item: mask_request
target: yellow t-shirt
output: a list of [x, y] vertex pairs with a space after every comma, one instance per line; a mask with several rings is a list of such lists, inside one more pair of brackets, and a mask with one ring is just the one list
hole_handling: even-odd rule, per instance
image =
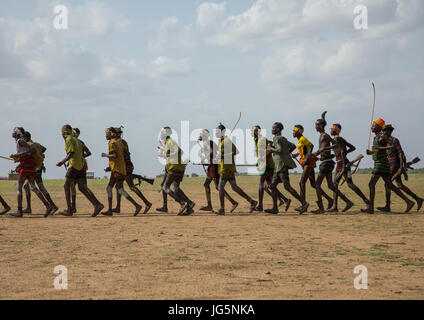
[[166, 164], [166, 168], [167, 172], [174, 171], [180, 172], [180, 173], [184, 174], [186, 167], [186, 165], [182, 163], [182, 151], [176, 142], [170, 138], [168, 138], [165, 142], [165, 151], [167, 162]]
[[115, 158], [109, 158], [109, 168], [110, 166], [112, 172], [114, 173], [118, 173], [122, 175], [126, 176], [127, 172], [126, 171], [126, 166], [124, 158], [124, 146], [120, 140], [116, 139], [111, 139], [108, 144], [109, 148], [109, 154], [114, 153], [116, 153], [117, 157]]
[[301, 161], [302, 160], [305, 158], [306, 154], [310, 153], [312, 143], [303, 136], [297, 141], [297, 146], [300, 157]]
[[38, 143], [31, 141], [29, 141], [27, 142], [30, 147], [34, 147], [34, 148], [36, 151], [33, 155], [34, 158], [37, 163], [36, 168], [37, 172], [38, 171], [43, 167], [43, 163], [45, 158], [44, 154], [42, 151], [42, 146]]
[[219, 165], [218, 173], [221, 174], [224, 172], [229, 173], [236, 173], [235, 157], [234, 153], [237, 151], [236, 147], [228, 137], [225, 137], [225, 138], [221, 140], [219, 144], [218, 149], [220, 151], [221, 157], [221, 161]]
[[73, 167], [74, 169], [79, 171], [83, 169], [84, 165], [84, 159], [82, 153], [82, 149], [81, 145], [76, 138], [70, 135], [68, 135], [65, 140], [65, 150], [67, 154], [72, 153], [73, 153], [72, 157], [69, 159], [68, 168], [69, 168]]

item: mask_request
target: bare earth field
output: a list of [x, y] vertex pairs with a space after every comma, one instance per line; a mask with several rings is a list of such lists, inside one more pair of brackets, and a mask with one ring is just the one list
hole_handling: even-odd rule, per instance
[[[78, 197], [78, 214], [72, 218], [54, 216], [47, 219], [41, 218], [45, 208], [33, 197], [33, 214], [22, 219], [14, 219], [7, 216], [0, 218], [0, 299], [424, 299], [424, 216], [423, 212], [366, 215], [358, 212], [364, 205], [344, 185], [342, 189], [357, 205], [347, 214], [299, 215], [292, 210], [299, 204], [294, 201], [290, 212], [274, 216], [261, 213], [248, 214], [248, 204], [237, 196], [240, 206], [236, 213], [223, 217], [201, 212], [189, 217], [178, 217], [175, 213], [159, 214], [154, 209], [161, 206], [161, 195], [157, 192], [160, 180], [153, 186], [142, 185], [145, 195], [155, 204], [150, 214], [134, 218], [132, 206], [123, 200], [124, 213], [111, 218], [103, 217], [89, 218], [92, 208], [82, 196]], [[196, 209], [205, 204], [202, 177], [184, 180], [183, 189], [197, 204]], [[53, 270], [59, 264], [68, 268], [68, 290], [56, 291], [53, 285], [55, 275]], [[358, 264], [368, 268], [368, 290], [355, 290], [353, 283], [356, 276], [353, 271]], [[47, 181], [46, 186], [62, 209], [64, 205], [63, 181]], [[0, 182], [0, 194], [16, 209], [16, 196], [12, 182]], [[258, 177], [238, 177], [239, 184], [256, 200]], [[424, 175], [411, 175], [408, 185], [422, 196], [424, 195]], [[88, 183], [102, 202], [106, 203], [105, 180], [95, 180]], [[367, 195], [368, 175], [356, 175], [355, 180]], [[393, 194], [393, 210], [403, 212], [404, 204]], [[377, 205], [384, 205], [383, 185], [381, 181], [378, 186]], [[315, 208], [315, 193], [308, 188], [311, 209]], [[292, 176], [292, 184], [298, 189], [298, 176]], [[217, 192], [213, 190], [214, 206], [218, 206]], [[171, 200], [170, 209], [175, 212], [178, 206]], [[271, 199], [266, 195], [266, 208], [271, 206]]]

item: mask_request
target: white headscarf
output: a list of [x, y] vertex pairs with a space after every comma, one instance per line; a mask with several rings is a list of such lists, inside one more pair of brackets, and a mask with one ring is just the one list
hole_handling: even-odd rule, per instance
[[16, 126], [13, 130], [13, 134], [14, 132], [19, 138], [23, 138], [23, 134], [22, 130], [17, 127]]

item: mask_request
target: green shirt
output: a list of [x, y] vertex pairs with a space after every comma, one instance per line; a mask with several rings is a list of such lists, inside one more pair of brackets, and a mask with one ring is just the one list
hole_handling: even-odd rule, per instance
[[296, 164], [291, 156], [291, 152], [296, 149], [296, 145], [290, 142], [284, 137], [280, 135], [276, 135], [273, 140], [273, 147], [279, 151], [273, 153], [273, 158], [275, 166], [275, 172], [279, 172], [285, 168], [292, 169], [296, 168]]
[[272, 142], [268, 140], [264, 137], [263, 136], [259, 136], [254, 138], [256, 147], [256, 155], [258, 159], [258, 170], [260, 173], [265, 173], [267, 167], [271, 169], [275, 167], [272, 154], [270, 153], [267, 154], [266, 151], [268, 144], [272, 144]]
[[180, 171], [184, 173], [185, 171], [186, 165], [182, 163], [182, 151], [181, 149], [175, 141], [170, 138], [167, 138], [165, 142], [165, 153], [167, 162], [166, 164], [166, 168], [167, 172], [175, 170], [176, 171]]
[[218, 148], [220, 152], [221, 157], [221, 161], [219, 165], [218, 174], [222, 174], [223, 172], [230, 173], [236, 173], [235, 156], [234, 154], [238, 152], [236, 147], [228, 137], [226, 137], [220, 141]]
[[35, 151], [36, 151], [33, 155], [34, 158], [37, 163], [36, 169], [39, 170], [43, 167], [43, 163], [45, 158], [44, 154], [42, 151], [43, 148], [42, 145], [36, 142], [34, 142], [30, 140], [30, 141], [27, 142], [29, 146], [34, 147]]
[[79, 171], [83, 169], [84, 165], [84, 159], [82, 153], [82, 149], [81, 145], [76, 138], [70, 135], [68, 135], [65, 140], [65, 150], [67, 154], [72, 153], [73, 153], [72, 157], [69, 160], [68, 168], [69, 168], [73, 167], [74, 169]]

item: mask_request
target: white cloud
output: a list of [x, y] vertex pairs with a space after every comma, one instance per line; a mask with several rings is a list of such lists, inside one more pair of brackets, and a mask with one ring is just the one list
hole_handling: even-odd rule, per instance
[[205, 2], [200, 5], [197, 10], [197, 26], [202, 30], [203, 30], [209, 27], [214, 26], [221, 21], [225, 17], [226, 11], [226, 4], [224, 1], [223, 3]]
[[[419, 0], [316, 0], [257, 0], [251, 7], [238, 15], [228, 16], [214, 35], [206, 40], [209, 45], [238, 48], [243, 51], [251, 50], [263, 44], [270, 44], [283, 41], [301, 41], [321, 37], [342, 40], [349, 40], [356, 37], [367, 38], [380, 38], [384, 36], [392, 36], [401, 32], [413, 32], [423, 28], [424, 14], [424, 2]], [[369, 18], [369, 29], [363, 33], [353, 28], [354, 7], [362, 3], [368, 8]]]
[[162, 21], [159, 25], [157, 29], [155, 39], [149, 41], [148, 45], [148, 49], [153, 52], [160, 52], [166, 50], [168, 46], [170, 30], [174, 28], [178, 25], [178, 21], [177, 17], [173, 16], [174, 17], [168, 17], [163, 20]]
[[149, 51], [157, 53], [166, 51], [170, 49], [183, 49], [192, 48], [195, 46], [195, 42], [192, 27], [191, 25], [180, 26], [179, 21], [177, 17], [173, 16], [174, 17], [168, 17], [164, 19], [160, 22], [158, 26], [152, 26], [155, 31], [155, 37], [148, 42], [148, 49]]
[[72, 33], [80, 36], [89, 37], [94, 37], [103, 36], [114, 31], [122, 32], [127, 30], [131, 24], [130, 20], [122, 14], [116, 11], [115, 9], [104, 3], [99, 1], [90, 1], [74, 8], [71, 7], [69, 13], [70, 18], [68, 30]]
[[192, 67], [192, 62], [190, 57], [179, 59], [174, 59], [164, 56], [160, 56], [153, 61], [152, 61], [148, 68], [147, 73], [150, 78], [154, 79], [158, 79], [166, 76], [181, 75], [187, 74], [191, 71]]

